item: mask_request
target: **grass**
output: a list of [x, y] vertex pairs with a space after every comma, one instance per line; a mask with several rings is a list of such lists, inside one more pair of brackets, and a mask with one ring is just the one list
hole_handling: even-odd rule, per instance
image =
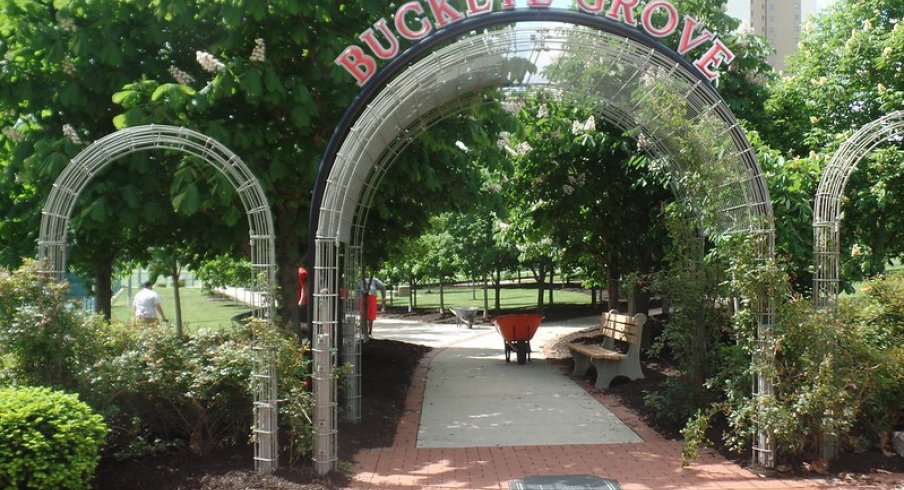
[[[239, 313], [247, 312], [249, 308], [230, 299], [225, 299], [209, 296], [203, 293], [200, 288], [181, 287], [180, 294], [182, 309], [183, 329], [186, 334], [194, 334], [201, 328], [214, 330], [232, 327], [230, 317]], [[122, 291], [114, 300], [112, 304], [112, 319], [127, 323], [131, 321], [132, 315], [132, 310], [126, 291]], [[172, 324], [175, 320], [175, 313], [173, 291], [171, 287], [156, 286], [154, 289], [161, 298], [162, 307], [168, 319]], [[133, 294], [137, 293], [139, 289], [133, 289]]]
[[[500, 292], [501, 308], [510, 308], [533, 307], [537, 305], [537, 289], [530, 287], [503, 287]], [[444, 294], [445, 307], [466, 306], [483, 307], [483, 291], [479, 287], [476, 291], [469, 287], [446, 287]], [[556, 304], [590, 304], [591, 298], [589, 294], [568, 290], [554, 290], [554, 300]], [[418, 308], [440, 308], [440, 296], [438, 287], [434, 287], [428, 290], [418, 290], [416, 304]], [[407, 307], [409, 303], [407, 295], [403, 297], [395, 295], [391, 302], [387, 294], [387, 305]], [[495, 295], [493, 289], [488, 290], [489, 305], [492, 309], [495, 303]], [[548, 301], [548, 291], [544, 300]]]
[[[841, 289], [839, 296], [843, 298], [856, 298], [864, 296], [862, 289], [866, 281], [856, 281], [851, 283], [852, 288], [854, 289], [854, 293], [849, 293]], [[892, 264], [886, 266], [884, 273], [887, 275], [904, 273], [904, 263], [898, 260], [894, 260]]]

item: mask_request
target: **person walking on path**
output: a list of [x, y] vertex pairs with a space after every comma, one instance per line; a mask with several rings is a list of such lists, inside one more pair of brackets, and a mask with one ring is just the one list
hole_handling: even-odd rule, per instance
[[371, 277], [372, 278], [362, 280], [358, 287], [358, 291], [361, 298], [359, 304], [362, 317], [366, 318], [366, 334], [365, 339], [371, 336], [373, 328], [373, 323], [377, 316], [377, 309], [376, 294], [378, 289], [381, 293], [382, 300], [380, 309], [385, 310], [386, 294], [386, 287], [384, 283], [378, 279]]
[[164, 322], [168, 321], [162, 308], [160, 299], [157, 293], [153, 289], [153, 283], [149, 281], [143, 284], [143, 289], [137, 293], [133, 299], [133, 303], [134, 315], [136, 323], [140, 325], [158, 326], [158, 314]]

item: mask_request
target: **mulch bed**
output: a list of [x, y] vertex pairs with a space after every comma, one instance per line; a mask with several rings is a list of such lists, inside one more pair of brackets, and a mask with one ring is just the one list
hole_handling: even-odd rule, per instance
[[[253, 447], [219, 449], [206, 457], [186, 452], [176, 452], [138, 460], [116, 461], [112, 459], [103, 459], [96, 474], [94, 489], [115, 490], [123, 489], [174, 490], [202, 489], [207, 490], [233, 490], [258, 488], [302, 490], [315, 490], [344, 488], [348, 483], [347, 475], [332, 473], [323, 477], [317, 475], [308, 459], [290, 468], [282, 468], [272, 477], [263, 477], [253, 471]], [[362, 349], [363, 383], [362, 422], [358, 424], [340, 423], [341, 442], [339, 455], [341, 460], [350, 461], [353, 454], [362, 449], [391, 446], [398, 422], [401, 417], [411, 377], [421, 358], [431, 349], [427, 347], [388, 340], [375, 339], [366, 343]]]
[[[292, 468], [280, 469], [274, 477], [261, 477], [253, 471], [251, 447], [222, 450], [205, 457], [180, 452], [151, 458], [121, 462], [102, 460], [95, 482], [95, 489], [141, 488], [150, 490], [177, 489], [232, 490], [255, 488], [303, 490], [338, 489], [349, 485], [347, 476], [335, 473], [323, 477], [317, 476], [308, 460]], [[358, 450], [391, 446], [402, 411], [412, 375], [421, 358], [431, 349], [427, 347], [394, 341], [374, 339], [365, 344], [363, 350], [363, 383], [362, 422], [358, 424], [340, 423], [341, 442], [339, 454], [341, 460], [349, 461]], [[658, 387], [672, 372], [668, 365], [647, 361], [645, 365], [646, 379], [613, 385], [607, 392], [641, 417], [645, 422], [667, 438], [680, 438], [680, 426], [664, 424], [644, 405], [645, 394], [656, 391]], [[904, 472], [904, 458], [887, 456], [874, 452], [839, 458], [829, 469], [818, 468], [835, 475], [837, 480], [861, 483]], [[597, 334], [595, 329], [588, 329], [562, 339], [554, 345], [546, 347], [545, 355], [560, 364], [564, 372], [570, 372], [571, 362], [565, 343], [576, 338], [592, 342]], [[547, 319], [556, 320], [597, 314], [603, 310], [599, 307], [565, 307], [554, 305], [545, 312]], [[455, 323], [455, 317], [449, 314], [423, 313], [410, 314], [400, 309], [388, 312], [387, 316], [434, 323]], [[802, 472], [805, 468], [786, 469], [785, 476]], [[748, 464], [747, 459], [725, 454], [740, 464]]]

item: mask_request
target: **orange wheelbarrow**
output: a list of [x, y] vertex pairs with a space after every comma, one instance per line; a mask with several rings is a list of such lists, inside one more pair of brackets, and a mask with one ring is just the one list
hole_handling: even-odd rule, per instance
[[531, 350], [530, 342], [539, 327], [544, 316], [539, 314], [510, 314], [497, 316], [494, 321], [497, 330], [504, 339], [504, 345], [506, 362], [510, 362], [511, 354], [514, 350], [516, 354], [518, 364], [525, 364], [529, 358]]

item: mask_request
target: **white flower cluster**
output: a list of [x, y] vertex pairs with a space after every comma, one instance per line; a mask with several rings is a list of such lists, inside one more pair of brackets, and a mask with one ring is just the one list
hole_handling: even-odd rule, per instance
[[25, 139], [24, 135], [13, 127], [3, 127], [2, 133], [5, 137], [16, 143], [20, 143]]
[[507, 132], [501, 132], [497, 141], [497, 145], [499, 149], [508, 153], [513, 156], [523, 156], [530, 152], [533, 148], [526, 142], [522, 142], [515, 148], [509, 145], [511, 134]]
[[224, 68], [225, 64], [220, 61], [211, 54], [207, 52], [198, 50], [196, 53], [196, 57], [197, 61], [205, 71], [214, 73]]
[[563, 192], [567, 195], [571, 195], [575, 191], [575, 187], [583, 187], [586, 183], [586, 174], [582, 173], [576, 176], [572, 175], [568, 175], [567, 179], [568, 183], [563, 185], [562, 188]]
[[13, 52], [11, 51], [7, 51], [4, 55], [4, 60], [7, 62], [12, 62], [15, 56]]
[[503, 103], [503, 110], [509, 113], [514, 114], [520, 111], [523, 106], [524, 102], [520, 100], [516, 100], [512, 101], [510, 100]]
[[855, 244], [852, 246], [851, 255], [853, 257], [857, 257], [863, 255], [864, 251], [863, 252], [863, 247], [859, 244]]
[[59, 21], [59, 25], [62, 30], [69, 32], [75, 32], [77, 27], [73, 19], [71, 18], [64, 18]]
[[537, 115], [537, 118], [540, 119], [548, 117], [549, 113], [548, 106], [544, 104], [539, 107]]
[[65, 124], [62, 129], [63, 135], [69, 139], [73, 143], [81, 146], [82, 142], [74, 128], [69, 124]]
[[578, 134], [596, 132], [595, 118], [592, 114], [583, 124], [579, 121], [573, 121], [571, 132], [576, 135]]
[[264, 40], [261, 38], [257, 38], [255, 41], [255, 45], [249, 58], [250, 61], [255, 62], [264, 62], [266, 54], [266, 48]]
[[184, 71], [180, 69], [174, 65], [170, 65], [168, 69], [170, 74], [179, 84], [184, 85], [189, 85], [195, 81], [193, 77]]
[[78, 72], [73, 62], [69, 58], [65, 58], [61, 63], [63, 72], [69, 76], [73, 76]]

